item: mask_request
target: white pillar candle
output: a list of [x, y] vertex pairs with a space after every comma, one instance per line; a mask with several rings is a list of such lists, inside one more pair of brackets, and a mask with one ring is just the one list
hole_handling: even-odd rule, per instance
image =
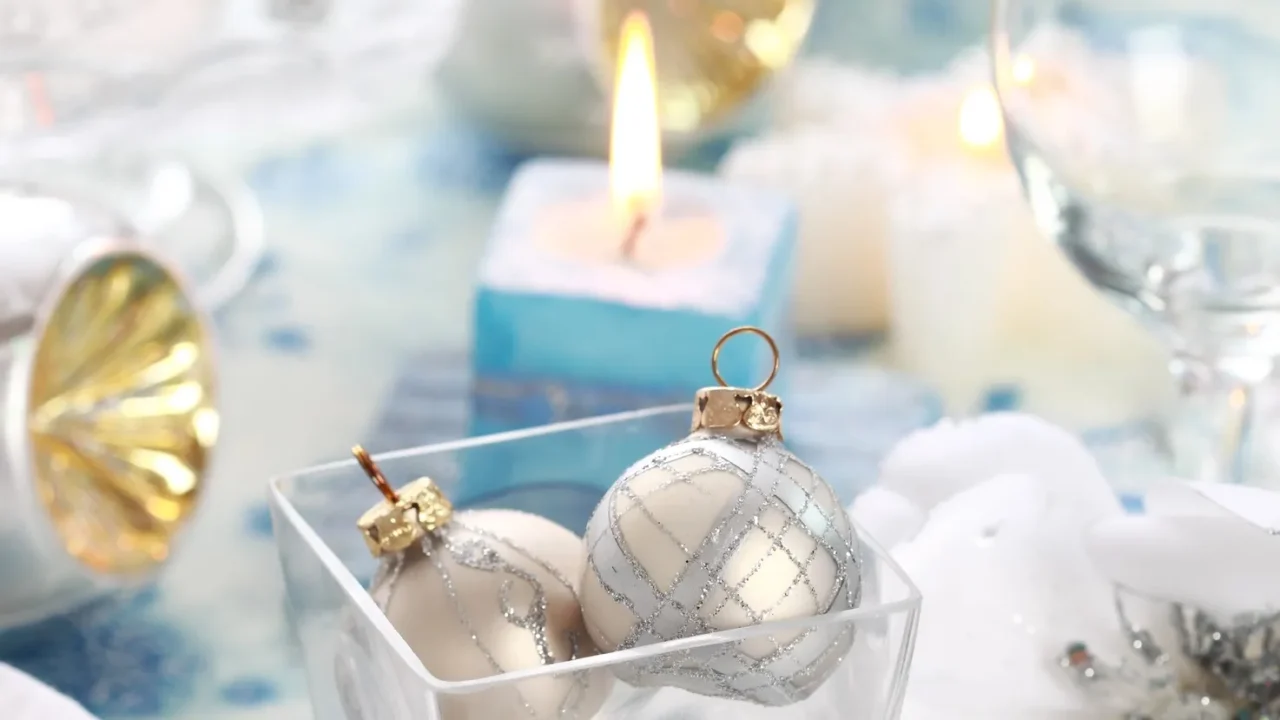
[[853, 336], [880, 331], [886, 326], [886, 245], [888, 192], [892, 184], [886, 180], [899, 158], [879, 145], [843, 142], [839, 133], [823, 128], [808, 128], [798, 132], [766, 138], [740, 148], [727, 158], [720, 172], [737, 183], [749, 184], [785, 193], [797, 206], [801, 219], [798, 236], [796, 279], [792, 299], [792, 319], [799, 334]]
[[901, 101], [901, 83], [890, 76], [815, 61], [793, 69], [779, 89], [772, 134], [737, 144], [721, 164], [720, 174], [733, 182], [765, 188], [788, 196], [798, 208], [801, 218], [797, 243], [797, 264], [792, 317], [801, 335], [857, 336], [886, 328], [885, 240], [889, 192], [899, 184], [905, 156], [897, 147], [896, 107]]
[[901, 366], [936, 385], [951, 409], [973, 407], [990, 384], [1001, 360], [998, 354], [1002, 338], [1002, 305], [1017, 269], [1011, 265], [1013, 238], [1034, 236], [1030, 217], [1021, 211], [1016, 177], [1000, 168], [950, 163], [912, 173], [912, 184], [895, 198], [891, 212], [892, 237], [888, 253], [889, 288], [894, 356]]
[[[735, 182], [761, 186], [788, 195], [801, 211], [793, 317], [800, 334], [848, 336], [877, 332], [888, 327], [887, 265], [889, 207], [893, 198], [913, 185], [915, 173], [958, 158], [969, 160], [957, 138], [957, 119], [964, 88], [977, 86], [983, 78], [978, 61], [967, 55], [947, 74], [909, 81], [887, 74], [818, 61], [805, 62], [790, 71], [779, 91], [772, 133], [737, 145], [721, 164], [720, 173]], [[983, 150], [983, 162], [999, 163], [1003, 150], [992, 139]]]
[[[803, 62], [786, 75], [771, 134], [736, 145], [720, 169], [733, 182], [763, 186], [791, 197], [800, 210], [794, 307], [795, 323], [801, 334], [848, 336], [890, 328], [900, 363], [942, 389], [952, 412], [970, 412], [992, 385], [1016, 384], [1024, 407], [1049, 414], [1074, 428], [1116, 422], [1164, 401], [1169, 389], [1159, 344], [1085, 282], [1037, 226], [1006, 155], [999, 104], [989, 85], [989, 62], [984, 51], [970, 51], [941, 73], [907, 80], [819, 61]], [[1080, 108], [1113, 108], [1116, 89], [1093, 76], [1113, 74], [1068, 34], [1048, 33], [1035, 38], [1035, 60], [1021, 59], [1014, 72], [1036, 98], [1035, 111], [1051, 114], [1040, 126], [1059, 146], [1069, 142], [1084, 158], [1115, 157], [1123, 119], [1102, 111], [1083, 117]]]
[[[1170, 385], [1162, 366], [1164, 355], [1156, 341], [1085, 282], [1037, 225], [1003, 149], [1003, 130], [998, 101], [986, 83], [946, 78], [927, 80], [914, 87], [906, 151], [916, 156], [896, 195], [890, 225], [889, 267], [893, 342], [898, 361], [939, 387], [952, 412], [972, 412], [992, 385], [1017, 385], [1024, 407], [1076, 427], [1120, 422], [1163, 402]], [[1053, 67], [1025, 67], [1027, 83], [1039, 76], [1062, 88], [1080, 82]], [[957, 65], [954, 76], [966, 79], [974, 74], [968, 60]], [[1086, 142], [1095, 148], [1107, 144], [1095, 126]], [[1072, 132], [1066, 115], [1052, 131]]]

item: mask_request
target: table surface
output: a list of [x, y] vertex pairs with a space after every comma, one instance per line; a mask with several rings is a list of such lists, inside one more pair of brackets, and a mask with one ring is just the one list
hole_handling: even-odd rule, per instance
[[[265, 482], [273, 475], [342, 456], [357, 441], [376, 451], [454, 437], [464, 432], [464, 416], [441, 408], [463, 406], [472, 272], [500, 194], [517, 160], [467, 128], [426, 120], [436, 114], [426, 110], [334, 142], [304, 146], [250, 163], [246, 176], [264, 204], [270, 249], [250, 289], [218, 316], [224, 412], [223, 433], [202, 511], [170, 566], [154, 586], [127, 596], [108, 599], [65, 616], [0, 635], [0, 657], [74, 697], [102, 719], [301, 720], [311, 717], [305, 684], [285, 618], [283, 591], [265, 499]], [[913, 21], [946, 29], [949, 3], [912, 2]], [[873, 29], [858, 32], [864, 39], [880, 35]]]

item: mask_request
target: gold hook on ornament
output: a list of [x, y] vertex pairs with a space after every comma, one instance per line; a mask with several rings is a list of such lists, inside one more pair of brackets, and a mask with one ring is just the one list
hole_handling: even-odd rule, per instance
[[[703, 430], [732, 434], [741, 437], [760, 439], [771, 436], [780, 440], [782, 436], [781, 422], [782, 400], [765, 390], [776, 378], [780, 364], [780, 354], [777, 344], [769, 334], [757, 327], [743, 326], [731, 330], [724, 334], [714, 347], [711, 358], [712, 373], [720, 386], [700, 389], [696, 395], [691, 430], [695, 432]], [[729, 385], [719, 373], [719, 354], [726, 341], [742, 333], [754, 333], [765, 340], [773, 354], [773, 367], [765, 381], [753, 389], [736, 388]]]
[[357, 445], [352, 448], [352, 453], [358, 463], [387, 501], [395, 505], [399, 500], [399, 496], [386, 479], [384, 475], [366, 450], [361, 445]]
[[780, 365], [780, 352], [775, 340], [766, 332], [758, 327], [750, 326], [742, 326], [733, 329], [724, 334], [715, 345], [711, 357], [711, 368], [716, 381], [723, 387], [730, 387], [729, 383], [724, 380], [719, 371], [719, 357], [724, 344], [730, 339], [740, 334], [751, 333], [759, 336], [767, 343], [773, 356], [773, 362], [771, 372], [763, 382], [753, 389], [757, 392], [765, 390], [776, 378]]
[[381, 493], [385, 500], [367, 511], [356, 523], [364, 537], [371, 553], [376, 557], [404, 550], [444, 528], [452, 520], [453, 506], [443, 492], [430, 478], [421, 477], [405, 486], [398, 492], [391, 487], [380, 469], [363, 447], [358, 444], [351, 449], [356, 460]]

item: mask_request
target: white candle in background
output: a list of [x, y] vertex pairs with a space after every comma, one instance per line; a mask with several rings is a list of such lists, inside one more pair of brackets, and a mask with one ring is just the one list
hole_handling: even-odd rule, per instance
[[[992, 385], [1017, 385], [1025, 407], [1077, 427], [1119, 422], [1158, 406], [1169, 389], [1159, 345], [1130, 318], [1086, 284], [1034, 222], [1013, 169], [1004, 156], [1002, 123], [997, 100], [988, 85], [971, 86], [952, 115], [953, 153], [930, 165], [920, 162], [894, 201], [889, 251], [892, 336], [897, 361], [939, 387], [951, 412], [974, 411]], [[938, 154], [940, 125], [917, 130], [915, 148]]]
[[[1159, 343], [1085, 282], [1035, 223], [1005, 150], [1000, 105], [989, 83], [989, 62], [982, 51], [964, 53], [943, 73], [908, 79], [817, 61], [801, 62], [783, 78], [771, 133], [736, 145], [720, 169], [733, 182], [761, 185], [789, 195], [801, 209], [794, 314], [801, 335], [853, 335], [889, 328], [896, 360], [942, 391], [951, 412], [972, 412], [993, 386], [1016, 385], [1023, 407], [1077, 428], [1109, 424], [1144, 414], [1166, 399], [1170, 389]], [[1035, 55], [1016, 58], [1015, 76], [1050, 119], [1037, 125], [1087, 158], [1111, 157], [1122, 150], [1121, 118], [1110, 115], [1116, 88], [1097, 76], [1116, 73], [1068, 33], [1050, 32], [1034, 38]]]
[[[979, 160], [996, 166], [1005, 162], [1000, 142], [988, 142], [979, 153], [964, 153], [956, 135], [956, 117], [960, 113], [965, 79], [982, 77], [977, 62], [966, 56], [951, 73], [907, 81], [885, 73], [814, 61], [802, 63], [786, 75], [778, 89], [773, 130], [765, 136], [737, 144], [721, 165], [720, 173], [735, 182], [765, 187], [788, 195], [800, 209], [793, 319], [802, 335], [856, 336], [885, 330], [889, 326], [886, 253], [889, 242], [889, 208], [894, 197], [911, 190], [917, 173], [927, 172], [940, 163]], [[981, 123], [983, 118], [968, 119], [966, 110], [962, 123]]]
[[882, 144], [842, 141], [840, 134], [814, 126], [785, 136], [770, 136], [735, 150], [720, 168], [723, 175], [733, 181], [772, 189], [786, 194], [797, 205], [800, 215], [792, 317], [800, 334], [813, 336], [834, 335], [853, 336], [881, 331], [886, 325], [886, 251], [887, 214], [893, 171], [903, 155]]
[[952, 161], [913, 173], [912, 183], [894, 198], [891, 211], [891, 235], [888, 255], [891, 334], [895, 362], [936, 386], [952, 412], [973, 408], [993, 382], [999, 380], [1000, 349], [1003, 343], [1002, 309], [1017, 269], [1011, 262], [1013, 240], [1035, 235], [1030, 216], [1020, 209], [1020, 191], [1016, 177], [1000, 168]]
[[802, 336], [854, 336], [882, 331], [886, 326], [886, 210], [892, 190], [901, 183], [907, 157], [898, 144], [902, 84], [892, 76], [816, 61], [797, 65], [779, 85], [771, 133], [737, 144], [720, 166], [720, 174], [734, 183], [766, 188], [787, 195], [799, 210], [796, 280], [793, 298], [793, 319]]

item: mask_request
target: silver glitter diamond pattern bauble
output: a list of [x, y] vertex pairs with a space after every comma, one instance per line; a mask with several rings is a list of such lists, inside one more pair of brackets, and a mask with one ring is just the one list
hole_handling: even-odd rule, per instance
[[[395, 628], [436, 678], [452, 681], [477, 679], [569, 660], [598, 652], [585, 628], [572, 579], [580, 577], [584, 564], [581, 540], [571, 532], [543, 517], [511, 511], [490, 510], [458, 513], [442, 531], [403, 552], [388, 556], [369, 590]], [[606, 671], [600, 670], [526, 680], [479, 693], [441, 695], [442, 720], [528, 719], [533, 720], [586, 720], [594, 716], [608, 695], [612, 680]]]
[[[773, 438], [755, 442], [700, 432], [657, 452], [629, 469], [607, 492], [587, 527], [588, 558], [580, 592], [587, 627], [599, 647], [606, 650], [624, 649], [784, 619], [814, 616], [858, 607], [862, 577], [858, 544], [850, 521], [829, 485]], [[634, 685], [679, 687], [696, 693], [780, 706], [806, 699], [835, 670], [853, 643], [852, 625], [836, 623], [657, 657], [624, 666], [618, 676]]]

